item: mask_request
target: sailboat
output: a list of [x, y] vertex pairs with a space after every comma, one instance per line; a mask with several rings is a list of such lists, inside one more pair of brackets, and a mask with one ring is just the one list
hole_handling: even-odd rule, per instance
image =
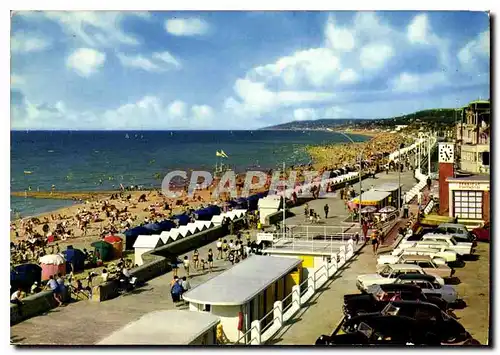
[[127, 139], [129, 139], [130, 138], [128, 134], [126, 134], [125, 137]]

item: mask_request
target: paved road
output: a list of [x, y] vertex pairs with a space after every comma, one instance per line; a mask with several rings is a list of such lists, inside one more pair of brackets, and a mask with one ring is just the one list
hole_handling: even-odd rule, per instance
[[346, 268], [342, 271], [338, 279], [332, 279], [324, 286], [323, 291], [314, 295], [310, 302], [310, 306], [302, 310], [295, 318], [292, 324], [283, 328], [270, 343], [278, 345], [313, 345], [318, 337], [323, 334], [330, 335], [342, 318], [343, 295], [347, 294], [359, 292], [356, 287], [356, 279], [358, 275], [369, 272], [376, 264], [376, 256], [373, 255], [369, 247], [366, 246], [346, 264]]

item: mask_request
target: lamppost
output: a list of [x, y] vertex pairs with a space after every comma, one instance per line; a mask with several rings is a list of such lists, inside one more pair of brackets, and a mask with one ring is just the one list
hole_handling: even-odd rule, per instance
[[400, 214], [401, 212], [401, 170], [402, 166], [401, 153], [401, 149], [405, 148], [404, 147], [404, 143], [401, 143], [399, 147], [398, 154], [398, 210]]
[[[360, 152], [359, 157], [359, 202], [358, 207], [359, 223], [361, 229], [362, 223], [361, 208], [362, 196], [361, 198], [362, 190], [362, 152]], [[337, 132], [339, 133], [348, 139], [351, 143], [355, 143], [352, 139], [352, 138], [342, 132]]]

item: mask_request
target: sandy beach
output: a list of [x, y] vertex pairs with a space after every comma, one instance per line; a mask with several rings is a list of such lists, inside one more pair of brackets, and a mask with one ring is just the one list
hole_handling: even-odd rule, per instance
[[[66, 249], [66, 245], [72, 245], [76, 248], [90, 248], [90, 244], [106, 234], [119, 232], [125, 230], [127, 226], [133, 227], [146, 222], [166, 219], [173, 215], [189, 209], [195, 209], [211, 203], [222, 203], [228, 196], [223, 196], [214, 202], [212, 198], [212, 192], [215, 188], [214, 183], [208, 189], [198, 190], [192, 198], [183, 197], [176, 199], [166, 198], [159, 190], [143, 191], [125, 191], [119, 196], [117, 191], [113, 194], [92, 196], [83, 202], [51, 212], [40, 215], [34, 220], [27, 218], [14, 220], [11, 224], [10, 240], [15, 243], [37, 235], [42, 238], [49, 234], [55, 234], [56, 229], [65, 231], [61, 233], [62, 239], [57, 237], [54, 243], [58, 243], [61, 251]], [[361, 150], [364, 160], [370, 160], [373, 165], [386, 163], [381, 153], [394, 151], [405, 139], [401, 134], [376, 133], [369, 131], [357, 131], [356, 134], [363, 134], [371, 136], [370, 140], [362, 143], [338, 144], [308, 147], [308, 151], [314, 162], [313, 167], [299, 167], [294, 169], [299, 171], [299, 182], [302, 171], [312, 169], [322, 171], [356, 163], [356, 158]], [[237, 186], [243, 182], [244, 176], [238, 175]], [[263, 188], [253, 192], [266, 190]], [[54, 192], [55, 197], [61, 197]]]

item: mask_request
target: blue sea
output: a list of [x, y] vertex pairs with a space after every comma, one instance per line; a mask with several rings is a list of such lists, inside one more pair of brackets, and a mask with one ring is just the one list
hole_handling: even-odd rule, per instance
[[[221, 161], [215, 154], [217, 150], [222, 150], [229, 156], [223, 161], [237, 171], [277, 168], [284, 161], [287, 166], [310, 163], [310, 158], [305, 150], [306, 145], [346, 142], [346, 138], [338, 133], [317, 131], [276, 131], [258, 130], [256, 131], [140, 131], [136, 132], [114, 131], [11, 131], [11, 191], [37, 190], [48, 191], [53, 184], [60, 191], [91, 190], [104, 190], [117, 189], [121, 183], [126, 186], [141, 185], [148, 187], [161, 185], [161, 179], [168, 171], [195, 169], [213, 171], [216, 163]], [[73, 204], [69, 201], [11, 197], [11, 214], [18, 212], [23, 216], [31, 216], [50, 211]], [[354, 141], [364, 141], [368, 137], [357, 135], [350, 135]]]

